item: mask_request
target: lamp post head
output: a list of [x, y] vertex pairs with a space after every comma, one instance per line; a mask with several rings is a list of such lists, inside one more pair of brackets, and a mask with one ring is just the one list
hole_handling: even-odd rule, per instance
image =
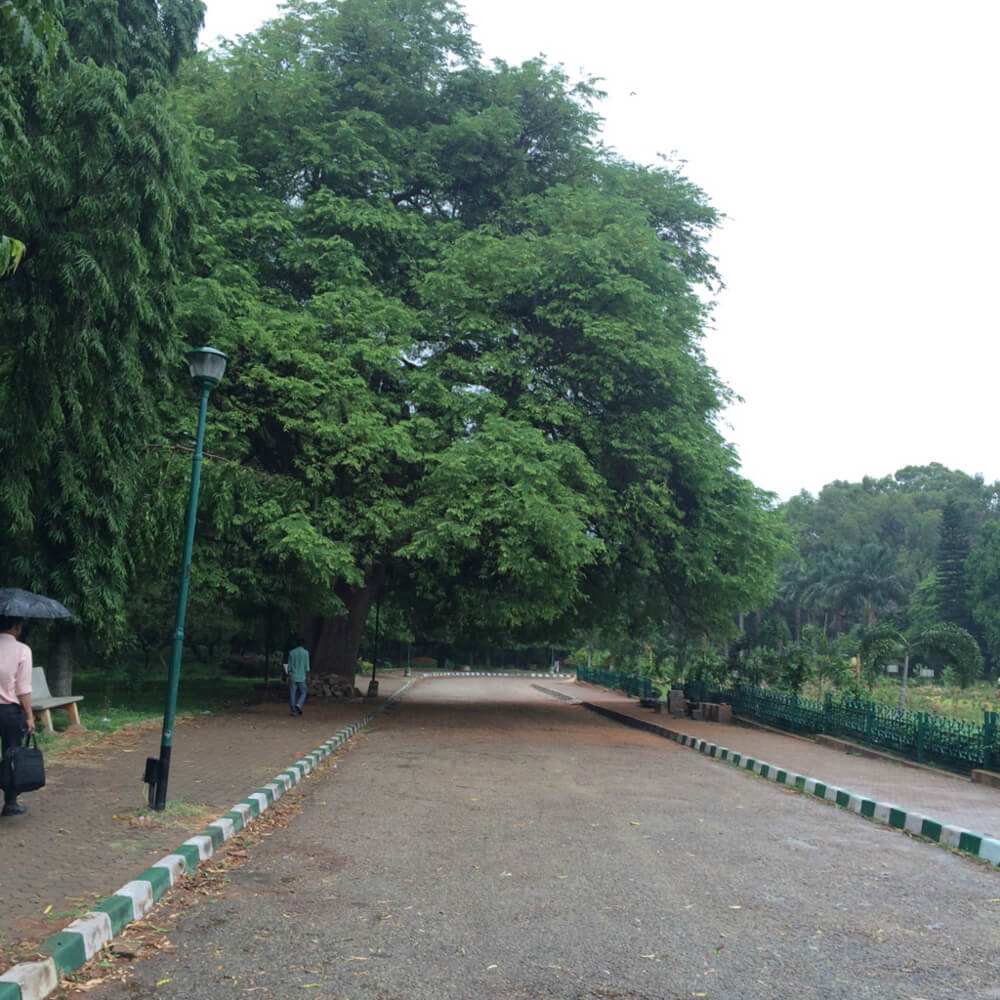
[[202, 347], [189, 352], [187, 356], [191, 375], [198, 385], [210, 389], [214, 388], [221, 380], [226, 369], [227, 361], [227, 356], [220, 351], [209, 347]]

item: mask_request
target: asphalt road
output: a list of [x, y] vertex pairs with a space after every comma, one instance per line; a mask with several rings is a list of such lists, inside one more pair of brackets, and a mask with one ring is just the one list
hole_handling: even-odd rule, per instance
[[92, 998], [297, 998], [301, 1000], [442, 1000], [454, 998], [842, 998], [1000, 998], [1000, 872], [794, 793], [653, 736], [625, 728], [537, 691], [528, 680], [458, 679], [427, 680], [415, 686], [332, 766], [301, 785], [301, 813], [258, 843], [226, 884], [173, 916], [168, 902], [157, 916], [173, 949], [135, 963], [125, 983], [92, 987]]

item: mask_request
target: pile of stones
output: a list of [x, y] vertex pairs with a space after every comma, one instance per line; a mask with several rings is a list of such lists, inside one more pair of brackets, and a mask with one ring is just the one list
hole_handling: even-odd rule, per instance
[[351, 681], [338, 675], [330, 674], [316, 674], [310, 673], [307, 677], [307, 693], [310, 698], [327, 698], [342, 699], [361, 698], [362, 694]]

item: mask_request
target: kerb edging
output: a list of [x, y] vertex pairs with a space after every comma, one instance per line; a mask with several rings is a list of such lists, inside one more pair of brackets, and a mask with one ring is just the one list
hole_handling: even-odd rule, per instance
[[1000, 867], [1000, 839], [986, 836], [938, 821], [890, 803], [883, 803], [832, 785], [744, 755], [738, 752], [633, 716], [591, 702], [580, 701], [586, 708], [615, 721], [662, 736], [690, 748], [809, 796], [827, 801], [864, 817], [985, 860]]
[[378, 708], [339, 730], [312, 752], [277, 774], [273, 780], [247, 797], [178, 848], [154, 864], [136, 879], [125, 884], [110, 897], [97, 904], [94, 909], [45, 941], [38, 950], [50, 956], [39, 961], [19, 963], [0, 975], [0, 1000], [41, 1000], [56, 988], [63, 976], [76, 971], [129, 924], [145, 916], [170, 887], [214, 854], [223, 844], [243, 829], [312, 771], [316, 764], [330, 756], [359, 731], [367, 726], [396, 698], [408, 689], [417, 679], [411, 679], [391, 695]]

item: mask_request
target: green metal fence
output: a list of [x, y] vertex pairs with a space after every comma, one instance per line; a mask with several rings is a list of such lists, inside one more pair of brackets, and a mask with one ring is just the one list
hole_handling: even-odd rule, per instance
[[[806, 734], [822, 733], [884, 749], [922, 763], [932, 763], [964, 773], [980, 768], [989, 769], [1000, 766], [1000, 728], [997, 712], [985, 711], [982, 725], [940, 717], [922, 712], [899, 711], [873, 702], [846, 698], [836, 699], [829, 693], [820, 701], [760, 687], [740, 686], [729, 689], [712, 689], [702, 683], [690, 682], [685, 685], [685, 698], [697, 702], [724, 702], [730, 704], [735, 713], [790, 732]], [[650, 697], [652, 690], [650, 678], [604, 670], [578, 668], [577, 676], [582, 681], [621, 690], [634, 697]]]
[[922, 712], [902, 711], [872, 702], [847, 698], [836, 699], [828, 692], [822, 702], [757, 687], [742, 686], [712, 693], [710, 700], [727, 701], [734, 712], [795, 733], [822, 733], [862, 743], [898, 754], [922, 763], [934, 763], [966, 774], [974, 768], [991, 768], [1000, 763], [1000, 741], [998, 737], [998, 713], [986, 711], [982, 725], [959, 720], [943, 718]]
[[622, 673], [615, 671], [581, 666], [576, 669], [577, 680], [621, 691], [633, 697], [647, 698], [652, 697], [652, 683], [649, 677]]

